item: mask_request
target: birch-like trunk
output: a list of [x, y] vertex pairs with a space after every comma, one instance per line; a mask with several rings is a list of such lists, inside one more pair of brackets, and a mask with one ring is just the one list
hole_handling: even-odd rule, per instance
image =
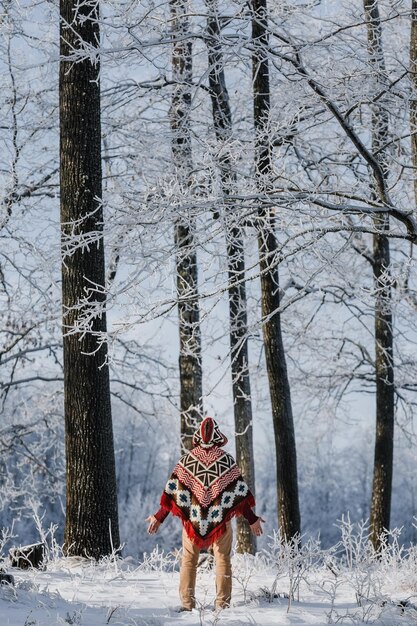
[[[255, 476], [253, 446], [252, 408], [249, 369], [246, 290], [245, 277], [244, 233], [234, 206], [228, 200], [228, 196], [236, 190], [236, 175], [233, 169], [229, 145], [232, 135], [232, 116], [225, 78], [223, 58], [220, 39], [221, 31], [219, 21], [217, 0], [205, 0], [209, 12], [206, 41], [208, 53], [209, 75], [209, 84], [212, 106], [214, 128], [217, 140], [221, 144], [219, 150], [219, 162], [225, 211], [221, 217], [224, 223], [228, 265], [228, 281], [231, 366], [235, 424], [236, 460], [248, 485], [255, 495]], [[248, 522], [241, 516], [237, 520], [237, 552], [256, 553], [256, 538], [251, 532]]]
[[[279, 250], [275, 230], [275, 219], [271, 210], [260, 208], [258, 214], [258, 242], [261, 278], [261, 289], [264, 345], [271, 401], [275, 440], [276, 458], [278, 514], [279, 526], [283, 539], [289, 540], [300, 535], [300, 517], [298, 491], [296, 447], [290, 391], [281, 327], [279, 279]], [[255, 136], [255, 169], [258, 192], [261, 197], [267, 195], [271, 180], [272, 167], [271, 158], [271, 146], [268, 129], [270, 106], [270, 95], [268, 49], [268, 24], [266, 0], [251, 0], [250, 7], [252, 18], [252, 62]]]
[[[105, 267], [103, 237], [101, 146], [99, 62], [87, 59], [76, 62], [68, 59], [72, 51], [80, 49], [80, 40], [94, 47], [98, 45], [100, 38], [98, 22], [98, 1], [79, 3], [75, 0], [61, 0], [59, 97], [60, 115], [60, 197], [63, 259], [62, 272], [65, 437], [66, 447], [66, 499], [65, 554], [98, 557], [110, 554], [113, 548], [119, 548], [119, 538], [115, 465], [110, 396], [109, 371], [106, 364], [107, 350], [106, 342], [98, 344], [99, 336], [106, 334], [105, 293]], [[82, 315], [90, 311], [93, 316], [90, 332], [82, 334], [75, 330]]]
[[[192, 449], [192, 436], [202, 416], [202, 373], [197, 258], [194, 239], [195, 233], [195, 219], [191, 209], [180, 210], [175, 222], [176, 266], [179, 325], [180, 408], [181, 412], [181, 451]], [[170, 121], [172, 133], [172, 152], [179, 188], [183, 190], [184, 197], [190, 196], [189, 190], [192, 183], [192, 148], [190, 122], [192, 90], [192, 45], [188, 37], [188, 0], [170, 0], [172, 43], [172, 78], [175, 83], [173, 91], [170, 113]]]

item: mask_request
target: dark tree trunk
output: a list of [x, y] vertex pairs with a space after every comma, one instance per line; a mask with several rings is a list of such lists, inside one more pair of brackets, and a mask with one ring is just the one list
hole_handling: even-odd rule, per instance
[[[217, 140], [221, 143], [219, 163], [225, 209], [223, 218], [225, 228], [228, 264], [228, 280], [231, 362], [234, 409], [236, 452], [236, 460], [248, 485], [255, 495], [255, 472], [254, 465], [252, 411], [248, 351], [247, 307], [245, 281], [244, 235], [235, 206], [228, 204], [228, 197], [236, 189], [236, 176], [232, 166], [229, 144], [232, 134], [232, 117], [225, 79], [223, 58], [220, 40], [220, 29], [217, 0], [205, 0], [209, 12], [206, 41], [208, 53], [209, 75], [209, 84], [212, 106], [214, 128]], [[256, 538], [251, 532], [248, 522], [241, 516], [237, 520], [237, 552], [256, 553]]]
[[[393, 467], [394, 431], [394, 379], [393, 356], [393, 335], [391, 306], [390, 269], [390, 251], [388, 238], [383, 235], [374, 235], [373, 255], [374, 259], [373, 267], [375, 294], [375, 362], [376, 384], [376, 422], [374, 467], [370, 517], [371, 527], [371, 540], [376, 550], [381, 546], [381, 534], [390, 527], [390, 519]], [[389, 229], [389, 220], [387, 216], [375, 219], [375, 223], [380, 231]]]
[[[201, 341], [199, 311], [197, 258], [194, 241], [195, 219], [191, 210], [181, 210], [175, 222], [176, 264], [180, 346], [179, 351], [181, 430], [181, 451], [192, 449], [192, 436], [202, 416], [202, 378]], [[192, 151], [190, 126], [192, 69], [192, 43], [187, 39], [188, 27], [188, 0], [170, 0], [171, 24], [173, 40], [172, 53], [172, 73], [175, 84], [173, 92], [170, 114], [173, 158], [179, 184], [185, 198], [190, 195], [189, 189], [192, 184]]]
[[[300, 535], [300, 519], [297, 472], [296, 446], [289, 383], [281, 328], [279, 278], [279, 253], [275, 230], [275, 224], [272, 211], [260, 209], [258, 215], [259, 222], [258, 243], [260, 261], [263, 335], [272, 409], [276, 453], [278, 514], [279, 524], [283, 539], [289, 540]], [[270, 96], [268, 50], [267, 0], [251, 0], [253, 53], [252, 58], [254, 102], [255, 150], [255, 169], [258, 191], [261, 197], [267, 195], [270, 184], [272, 166], [268, 124], [270, 108]]]
[[[370, 517], [371, 527], [371, 540], [376, 550], [380, 548], [384, 531], [389, 529], [392, 487], [394, 431], [394, 381], [391, 288], [389, 238], [383, 233], [389, 231], [389, 216], [382, 215], [374, 218], [374, 226], [379, 232], [373, 236], [373, 268], [375, 299], [375, 363], [376, 385], [376, 431], [373, 480]], [[382, 31], [377, 0], [364, 0], [364, 7], [368, 36], [368, 48], [370, 63], [373, 70], [378, 94], [386, 85], [386, 74], [382, 42]], [[388, 118], [383, 100], [374, 105], [372, 118], [373, 150], [380, 164], [386, 181], [388, 172], [384, 147], [388, 139]]]
[[411, 26], [410, 41], [410, 74], [412, 85], [412, 95], [410, 99], [410, 121], [411, 143], [411, 148], [412, 164], [414, 169], [413, 173], [414, 181], [414, 187], [415, 201], [417, 206], [417, 0], [412, 0]]
[[[72, 51], [79, 49], [81, 40], [95, 47], [99, 44], [98, 1], [79, 3], [75, 0], [61, 0], [59, 97], [60, 101], [60, 196], [63, 258], [62, 273], [64, 374], [65, 425], [66, 431], [66, 505], [65, 554], [98, 557], [111, 553], [112, 547], [119, 548], [119, 540], [115, 464], [110, 399], [109, 372], [106, 364], [107, 346], [99, 340], [106, 332], [105, 298], [104, 294], [105, 270], [102, 230], [103, 214], [100, 200], [102, 195], [99, 62], [93, 63], [87, 59], [75, 63], [68, 58]], [[93, 315], [89, 331], [85, 333], [77, 331], [77, 325], [89, 314]]]

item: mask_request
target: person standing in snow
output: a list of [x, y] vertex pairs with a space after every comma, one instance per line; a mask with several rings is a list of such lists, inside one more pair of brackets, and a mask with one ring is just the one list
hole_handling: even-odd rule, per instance
[[252, 509], [255, 504], [255, 499], [244, 479], [233, 457], [221, 448], [229, 441], [220, 431], [216, 421], [210, 417], [205, 417], [193, 437], [193, 449], [181, 457], [167, 482], [161, 497], [160, 508], [157, 513], [146, 518], [149, 533], [153, 535], [170, 512], [181, 519], [183, 526], [183, 555], [181, 563], [179, 592], [181, 603], [180, 611], [191, 611], [195, 606], [195, 590], [197, 565], [200, 549], [212, 546], [216, 565], [216, 594], [215, 609], [222, 609], [230, 606], [232, 584], [231, 565], [232, 532], [231, 518], [242, 514], [247, 520], [254, 535], [258, 536], [262, 534], [262, 518], [256, 516]]

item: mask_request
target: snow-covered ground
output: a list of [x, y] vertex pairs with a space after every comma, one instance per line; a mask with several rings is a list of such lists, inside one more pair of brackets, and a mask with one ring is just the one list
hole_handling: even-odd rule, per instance
[[156, 550], [138, 565], [128, 559], [98, 564], [75, 558], [62, 558], [51, 560], [44, 571], [8, 569], [15, 577], [15, 587], [0, 586], [0, 626], [49, 626], [53, 625], [100, 626], [108, 624], [116, 626], [166, 626], [181, 624], [185, 626], [223, 625], [302, 626], [323, 626], [327, 624], [375, 624], [383, 626], [417, 625], [417, 572], [414, 548], [406, 554], [391, 551], [379, 561], [365, 553], [361, 556], [346, 551], [342, 560], [335, 560], [331, 553], [320, 552], [317, 545], [306, 546], [302, 555], [291, 560], [279, 547], [256, 557], [237, 555], [233, 557], [233, 595], [231, 608], [217, 613], [213, 612], [214, 588], [214, 573], [203, 564], [199, 569], [197, 588], [198, 608], [189, 613], [178, 614], [175, 610], [179, 605], [177, 588], [179, 580], [178, 563], [174, 555], [166, 556]]

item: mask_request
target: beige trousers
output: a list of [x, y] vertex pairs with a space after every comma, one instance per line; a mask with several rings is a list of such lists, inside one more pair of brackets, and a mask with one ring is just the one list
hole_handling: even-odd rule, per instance
[[[213, 547], [216, 569], [216, 596], [215, 609], [230, 607], [232, 584], [231, 559], [232, 537], [232, 529], [231, 522], [226, 523], [226, 532], [217, 540], [213, 543]], [[179, 593], [182, 607], [186, 609], [191, 609], [195, 607], [195, 591], [197, 566], [200, 550], [192, 542], [183, 528], [183, 554], [180, 571], [180, 580]]]

